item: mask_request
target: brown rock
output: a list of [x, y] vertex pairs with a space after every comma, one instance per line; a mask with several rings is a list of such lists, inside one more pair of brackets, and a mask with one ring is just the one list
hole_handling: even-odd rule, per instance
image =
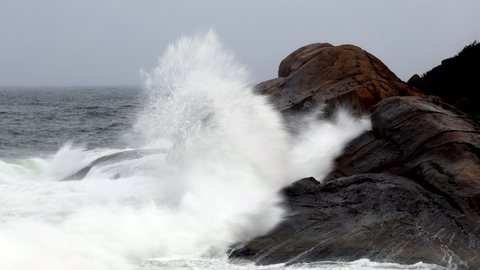
[[361, 113], [369, 113], [374, 105], [387, 97], [401, 95], [421, 95], [416, 89], [405, 84], [379, 60], [374, 56], [358, 47], [351, 45], [333, 46], [327, 43], [318, 43], [309, 45], [296, 50], [282, 61], [279, 68], [279, 77], [256, 85], [256, 92], [267, 95], [279, 110], [286, 113], [306, 111], [315, 106], [324, 103], [328, 104], [332, 108], [340, 106], [345, 106]]
[[290, 75], [294, 71], [298, 69], [307, 62], [319, 54], [323, 48], [328, 47], [335, 47], [329, 43], [317, 43], [306, 46], [302, 47], [296, 50], [284, 59], [280, 64], [278, 74], [279, 77], [286, 77]]

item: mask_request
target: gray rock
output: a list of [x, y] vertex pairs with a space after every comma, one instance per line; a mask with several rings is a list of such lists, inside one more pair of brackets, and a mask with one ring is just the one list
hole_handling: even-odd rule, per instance
[[340, 178], [321, 184], [312, 178], [302, 179], [284, 190], [291, 213], [284, 222], [269, 234], [255, 239], [231, 252], [230, 257], [252, 260], [259, 264], [312, 262], [322, 260], [354, 260], [362, 258], [368, 258], [375, 261], [385, 261], [407, 263], [415, 263], [420, 261], [454, 267], [477, 269], [480, 264], [480, 243], [478, 239], [478, 228], [474, 231], [466, 232], [461, 224], [465, 222], [474, 222], [479, 216], [469, 216], [459, 211], [443, 196], [425, 188], [414, 180], [399, 176], [384, 174], [360, 174], [353, 176]]

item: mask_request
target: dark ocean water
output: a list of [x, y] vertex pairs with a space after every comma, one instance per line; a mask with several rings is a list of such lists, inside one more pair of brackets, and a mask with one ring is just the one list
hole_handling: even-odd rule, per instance
[[125, 145], [125, 134], [129, 132], [136, 117], [136, 113], [140, 103], [140, 87], [44, 87], [40, 88], [0, 87], [0, 159], [9, 159], [48, 155], [53, 153], [68, 141], [82, 146], [88, 149], [101, 148], [120, 148]]

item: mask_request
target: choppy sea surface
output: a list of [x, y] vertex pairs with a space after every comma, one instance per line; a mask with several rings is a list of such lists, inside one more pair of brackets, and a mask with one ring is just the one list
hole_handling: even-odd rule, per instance
[[[226, 253], [231, 246], [267, 232], [279, 224], [288, 210], [282, 208], [278, 190], [299, 178], [312, 175], [320, 179], [329, 171], [330, 165], [346, 143], [369, 127], [368, 119], [361, 120], [339, 114], [335, 121], [312, 119], [305, 122], [303, 134], [289, 135], [280, 116], [265, 98], [253, 94], [245, 68], [237, 63], [229, 52], [225, 51], [213, 32], [203, 35], [183, 38], [170, 46], [156, 68], [145, 75], [144, 87], [0, 87], [0, 270], [66, 270], [86, 270], [233, 269], [238, 270], [279, 269], [444, 269], [438, 266], [421, 263], [409, 265], [361, 260], [353, 262], [321, 262], [308, 264], [256, 266], [252, 263], [229, 262]], [[91, 168], [81, 181], [65, 181], [72, 175], [99, 158], [118, 152], [143, 149], [157, 149], [128, 159], [113, 159]]]
[[0, 87], [0, 158], [15, 158], [30, 157], [41, 155], [53, 154], [67, 141], [84, 145], [87, 149], [104, 148], [121, 148], [123, 137], [126, 131], [130, 130], [135, 117], [134, 113], [139, 105], [139, 99], [140, 87], [115, 86], [117, 87]]

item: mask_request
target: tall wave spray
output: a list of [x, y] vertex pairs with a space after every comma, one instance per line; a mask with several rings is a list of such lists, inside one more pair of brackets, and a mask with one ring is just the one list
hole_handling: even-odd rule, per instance
[[[183, 38], [169, 47], [156, 68], [145, 76], [146, 104], [135, 127], [140, 135], [137, 139], [146, 148], [163, 149], [159, 153], [137, 159], [121, 161], [92, 169], [82, 181], [63, 182], [59, 180], [99, 157], [117, 151], [113, 149], [80, 150], [66, 144], [54, 157], [46, 159], [34, 158], [16, 164], [0, 161], [0, 269], [138, 269], [148, 258], [190, 258], [224, 256], [229, 246], [266, 232], [275, 226], [286, 212], [278, 206], [282, 198], [278, 195], [279, 189], [300, 177], [315, 175], [320, 179], [328, 170], [332, 159], [339, 154], [345, 142], [357, 135], [367, 127], [366, 121], [359, 124], [348, 117], [339, 117], [334, 123], [311, 120], [305, 126], [306, 133], [291, 137], [285, 131], [280, 117], [266, 102], [263, 97], [252, 94], [246, 72], [221, 45], [212, 31], [204, 35], [191, 38]], [[312, 167], [312, 162], [323, 165]]]
[[223, 49], [214, 33], [210, 31], [205, 35], [182, 39], [168, 47], [157, 68], [145, 75], [146, 79], [147, 104], [136, 126], [148, 148], [167, 148], [165, 165], [175, 172], [175, 177], [168, 181], [170, 194], [176, 194], [164, 202], [180, 213], [188, 213], [188, 217], [195, 217], [191, 230], [196, 231], [186, 243], [181, 243], [182, 249], [194, 242], [189, 252], [223, 254], [229, 244], [265, 232], [278, 222], [283, 212], [279, 207], [278, 190], [288, 182], [288, 138], [279, 115], [268, 105], [264, 97], [254, 95], [248, 85], [247, 74], [243, 67], [237, 64], [231, 55]]

